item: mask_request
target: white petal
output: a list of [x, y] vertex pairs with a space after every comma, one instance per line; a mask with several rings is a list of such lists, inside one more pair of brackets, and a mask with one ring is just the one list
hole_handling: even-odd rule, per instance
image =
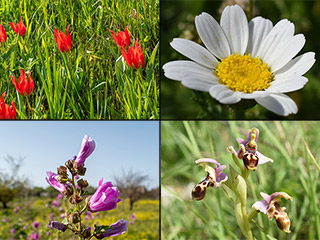
[[259, 49], [264, 38], [268, 35], [271, 30], [273, 25], [271, 21], [267, 19], [265, 19], [261, 17], [254, 17], [249, 23], [249, 37], [247, 49], [246, 53], [251, 53], [252, 58], [253, 57], [257, 57], [257, 53]]
[[231, 90], [226, 86], [221, 84], [215, 84], [217, 85], [213, 85], [210, 89], [209, 92], [211, 96], [219, 101], [220, 103], [225, 104], [233, 104], [238, 102], [242, 99], [239, 96], [239, 92], [235, 92]]
[[175, 50], [192, 60], [202, 65], [207, 67], [212, 68], [216, 67], [218, 65], [218, 61], [217, 60], [207, 49], [196, 43], [187, 39], [175, 38], [170, 44]]
[[267, 157], [260, 153], [261, 152], [256, 151], [256, 152], [258, 156], [259, 160], [258, 164], [264, 164], [268, 162], [272, 162], [273, 164], [273, 159]]
[[264, 59], [268, 64], [269, 67], [271, 67], [271, 71], [274, 72], [280, 69], [284, 66], [294, 57], [295, 57], [305, 44], [305, 38], [303, 34], [298, 34], [283, 42], [279, 44], [278, 48], [275, 51], [268, 59]]
[[266, 36], [262, 42], [260, 47], [256, 55], [260, 57], [265, 63], [268, 63], [268, 59], [272, 56], [272, 54], [276, 53], [275, 51], [281, 42], [286, 40], [292, 37], [294, 33], [294, 25], [286, 19], [282, 19], [284, 20], [279, 21], [271, 30], [269, 34]]
[[180, 61], [175, 61], [169, 62], [163, 65], [164, 73], [165, 76], [170, 79], [175, 80], [181, 81], [185, 78], [182, 76], [185, 76], [186, 72], [191, 73], [200, 73], [208, 75], [212, 75], [214, 79], [213, 70], [212, 70], [202, 66], [196, 63], [191, 61], [182, 60]]
[[265, 91], [255, 91], [255, 92], [248, 94], [250, 93], [247, 93], [239, 92], [240, 95], [239, 96], [243, 99], [253, 99], [259, 97], [264, 97], [270, 94], [271, 93], [269, 93]]
[[267, 109], [279, 115], [286, 116], [292, 113], [296, 114], [298, 110], [295, 103], [291, 98], [284, 94], [270, 94], [269, 96], [262, 98], [256, 98], [255, 100], [261, 105]]
[[313, 65], [315, 62], [315, 53], [311, 52], [308, 52], [293, 59], [287, 64], [283, 67], [274, 73], [274, 74], [277, 79], [290, 77], [293, 76], [301, 76], [305, 74]]
[[295, 91], [301, 89], [308, 81], [309, 80], [305, 77], [299, 76], [297, 77], [289, 77], [284, 79], [278, 80], [273, 81], [268, 89], [266, 89], [267, 92], [278, 93], [282, 93]]
[[229, 44], [224, 32], [223, 31], [221, 27], [214, 18], [210, 15], [205, 12], [195, 18], [195, 22], [197, 31], [202, 41], [209, 51], [213, 53], [216, 56], [221, 59], [228, 57], [231, 53]]
[[227, 6], [224, 10], [221, 17], [220, 24], [226, 35], [228, 39], [229, 43], [231, 47], [232, 53], [238, 53], [242, 55], [245, 53], [247, 47], [248, 41], [249, 36], [248, 23], [246, 16], [242, 8], [237, 5], [233, 5], [235, 6]]
[[188, 88], [199, 91], [203, 91], [208, 92], [212, 85], [212, 83], [205, 82], [203, 81], [199, 81], [199, 79], [195, 79], [193, 80], [185, 80], [181, 82], [182, 84], [183, 85]]

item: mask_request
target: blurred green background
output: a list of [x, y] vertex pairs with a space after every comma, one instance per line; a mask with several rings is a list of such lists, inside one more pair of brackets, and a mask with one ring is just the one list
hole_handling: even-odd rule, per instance
[[[174, 37], [186, 38], [201, 43], [201, 42], [195, 29], [194, 18], [202, 12], [208, 12], [220, 23], [221, 12], [224, 8], [223, 1], [219, 0], [201, 1], [172, 1], [166, 0], [161, 2], [161, 66], [170, 61], [175, 60], [181, 60], [186, 58], [174, 50], [169, 44]], [[161, 80], [161, 115], [162, 119], [230, 119], [230, 110], [226, 105], [222, 105], [207, 93], [198, 91], [194, 91], [183, 86], [177, 81], [173, 81], [164, 77], [162, 69]], [[295, 34], [304, 33], [306, 40], [306, 44], [298, 55], [311, 51], [315, 52], [317, 58], [320, 47], [319, 40], [320, 18], [320, 1], [275, 0], [261, 1], [256, 0], [254, 4], [254, 16], [261, 16], [271, 20], [274, 25], [281, 19], [288, 19], [295, 24]], [[285, 118], [275, 114], [258, 105], [247, 111], [245, 118], [248, 119], [320, 119], [320, 68], [317, 60], [314, 66], [304, 75], [310, 80], [303, 89], [289, 94], [298, 106], [298, 113]], [[238, 0], [237, 2], [247, 2]]]
[[[161, 126], [161, 237], [166, 240], [175, 239], [243, 239], [235, 218], [232, 200], [227, 197], [222, 187], [216, 189], [209, 188], [204, 199], [200, 201], [190, 201], [192, 188], [207, 176], [202, 166], [197, 167], [194, 161], [203, 157], [212, 158], [227, 166], [231, 165], [238, 170], [226, 148], [232, 146], [239, 151], [239, 145], [236, 141], [237, 137], [246, 138], [247, 130], [255, 127], [259, 129], [258, 150], [264, 155], [273, 159], [275, 163], [268, 163], [258, 166], [257, 171], [250, 173], [248, 180], [248, 189], [247, 212], [249, 212], [253, 203], [262, 199], [259, 193], [264, 192], [268, 194], [279, 191], [286, 192], [293, 197], [293, 201], [282, 200], [281, 207], [286, 207], [288, 215], [291, 220], [290, 235], [279, 230], [274, 219], [270, 222], [265, 214], [259, 213], [254, 219], [264, 229], [260, 232], [255, 223], [251, 222], [251, 226], [255, 238], [260, 240], [273, 239], [288, 239], [292, 240], [311, 239], [320, 239], [320, 214], [319, 207], [320, 191], [319, 172], [304, 144], [304, 140], [317, 161], [320, 155], [320, 123], [313, 121], [225, 121], [219, 122], [215, 121], [162, 121]], [[230, 170], [228, 166], [223, 172], [230, 176]]]

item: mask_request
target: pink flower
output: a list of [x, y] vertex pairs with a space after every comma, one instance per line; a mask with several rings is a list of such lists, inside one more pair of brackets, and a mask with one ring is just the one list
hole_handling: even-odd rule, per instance
[[57, 199], [59, 201], [63, 198], [63, 194], [58, 194]]
[[57, 190], [62, 193], [66, 190], [66, 186], [65, 185], [61, 183], [57, 180], [58, 174], [56, 174], [50, 171], [47, 171], [47, 175], [46, 180], [48, 183], [49, 184]]
[[99, 234], [104, 237], [112, 237], [117, 236], [122, 234], [126, 231], [128, 230], [127, 225], [128, 225], [128, 221], [123, 221], [125, 220], [121, 219], [115, 223], [109, 226], [112, 228], [106, 230], [106, 232], [104, 233]]
[[32, 226], [34, 229], [38, 229], [40, 225], [40, 223], [35, 221], [32, 223]]
[[53, 200], [53, 206], [55, 207], [59, 207], [60, 203], [59, 201], [55, 200]]
[[82, 166], [83, 167], [85, 160], [91, 155], [95, 148], [95, 143], [93, 139], [92, 139], [87, 135], [85, 135], [82, 141], [81, 147], [79, 152], [76, 158], [75, 162], [78, 167]]
[[282, 198], [288, 200], [288, 199], [292, 201], [292, 197], [287, 194], [288, 193], [282, 192], [276, 192], [272, 194], [269, 196], [268, 194], [261, 192], [260, 194], [263, 198], [265, 200], [258, 201], [252, 205], [252, 209], [253, 208], [267, 215], [270, 221], [274, 218], [275, 218], [278, 226], [281, 230], [287, 233], [290, 233], [290, 220], [285, 211], [287, 209], [284, 207], [280, 207], [280, 203]]
[[122, 200], [121, 199], [117, 199], [119, 195], [120, 192], [119, 192], [117, 187], [113, 187], [112, 183], [111, 182], [107, 182], [103, 184], [102, 185], [103, 179], [102, 177], [95, 193], [89, 198], [88, 204], [88, 208], [90, 212], [106, 211], [111, 210], [117, 207], [117, 203]]

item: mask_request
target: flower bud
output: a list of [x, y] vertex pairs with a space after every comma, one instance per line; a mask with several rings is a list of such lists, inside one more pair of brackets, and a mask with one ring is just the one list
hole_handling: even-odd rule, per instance
[[59, 183], [66, 184], [68, 180], [68, 178], [66, 178], [60, 175], [58, 175], [57, 178], [57, 180]]
[[72, 204], [76, 204], [81, 202], [82, 200], [82, 198], [78, 195], [73, 195], [69, 198], [69, 202]]
[[86, 172], [86, 168], [81, 168], [81, 170], [78, 170], [78, 174], [81, 176], [84, 176]]
[[72, 195], [72, 190], [68, 185], [65, 190], [62, 192], [64, 196], [69, 197]]
[[86, 180], [80, 179], [81, 180], [77, 180], [79, 181], [77, 182], [79, 187], [82, 188], [86, 188], [88, 186], [88, 182]]
[[75, 223], [73, 224], [80, 222], [80, 215], [79, 211], [77, 211], [75, 212], [68, 217], [69, 221], [70, 222]]
[[65, 162], [65, 166], [71, 171], [71, 170], [73, 167], [73, 162], [71, 159]]
[[87, 238], [91, 236], [91, 228], [89, 227], [87, 227], [83, 232], [82, 234], [84, 238]]
[[64, 224], [57, 221], [50, 221], [48, 225], [49, 228], [51, 229], [55, 228], [63, 232], [65, 232], [67, 230], [67, 226]]
[[60, 175], [64, 177], [67, 177], [67, 168], [63, 166], [59, 166], [61, 167], [57, 168], [57, 172], [59, 176]]

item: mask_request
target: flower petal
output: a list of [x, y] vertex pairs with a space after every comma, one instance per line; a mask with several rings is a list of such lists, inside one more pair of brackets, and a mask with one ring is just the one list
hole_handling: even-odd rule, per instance
[[195, 21], [196, 28], [199, 35], [202, 41], [209, 51], [219, 58], [223, 59], [227, 57], [231, 54], [231, 52], [227, 37], [221, 27], [213, 17], [207, 13], [203, 12], [198, 16], [196, 16]]
[[270, 86], [266, 91], [274, 93], [282, 93], [295, 91], [301, 89], [308, 81], [308, 80], [306, 77], [298, 76], [295, 77], [290, 77], [283, 79], [273, 81], [270, 85]]
[[202, 66], [194, 62], [190, 61], [182, 60], [178, 60], [180, 61], [175, 61], [169, 62], [163, 65], [164, 73], [166, 77], [171, 79], [180, 81], [184, 80], [184, 76], [188, 75], [190, 73], [196, 74], [199, 73], [208, 77], [209, 78], [216, 79], [214, 75], [213, 74], [212, 70]]
[[220, 24], [226, 35], [229, 41], [231, 48], [232, 53], [238, 53], [242, 55], [244, 54], [247, 48], [249, 35], [248, 22], [245, 14], [241, 7], [237, 5], [233, 5], [235, 6], [227, 6], [224, 10], [221, 17]]
[[195, 161], [196, 164], [203, 162], [209, 162], [214, 164], [218, 166], [220, 166], [220, 163], [217, 161], [213, 159], [207, 158], [201, 158]]
[[282, 19], [284, 20], [279, 21], [271, 30], [269, 34], [266, 36], [262, 42], [260, 47], [256, 55], [260, 57], [265, 63], [268, 63], [269, 58], [273, 56], [277, 49], [280, 44], [289, 39], [293, 36], [294, 32], [294, 26], [291, 22], [286, 19]]
[[251, 53], [252, 58], [253, 57], [257, 57], [257, 53], [259, 49], [264, 38], [268, 35], [271, 30], [273, 25], [271, 21], [267, 19], [260, 17], [254, 17], [249, 23], [249, 37], [247, 49], [246, 53]]
[[280, 69], [288, 63], [292, 58], [296, 56], [303, 47], [305, 43], [305, 38], [303, 34], [299, 34], [292, 37], [286, 41], [282, 41], [278, 46], [273, 54], [266, 60], [264, 59], [268, 64], [271, 68], [271, 71], [274, 72]]
[[270, 94], [269, 96], [261, 98], [256, 98], [255, 100], [261, 105], [267, 109], [279, 115], [286, 116], [287, 116], [292, 113], [296, 114], [298, 110], [295, 103], [291, 98], [284, 94]]
[[252, 208], [256, 209], [256, 210], [264, 213], [265, 215], [266, 213], [266, 212], [269, 206], [268, 202], [264, 200], [259, 201], [255, 202], [252, 206]]
[[267, 157], [260, 153], [261, 152], [256, 151], [257, 154], [259, 159], [258, 164], [264, 164], [268, 162], [272, 162], [273, 164], [273, 160], [272, 159]]
[[276, 79], [285, 78], [289, 77], [290, 76], [301, 76], [305, 74], [313, 65], [315, 62], [315, 53], [313, 52], [308, 52], [297, 57], [288, 62], [285, 66], [275, 72], [274, 73]]
[[239, 102], [241, 99], [241, 97], [239, 97], [240, 93], [239, 92], [235, 92], [231, 90], [226, 86], [221, 84], [215, 84], [217, 85], [213, 85], [209, 90], [210, 95], [214, 98], [218, 100], [220, 103], [225, 104], [233, 104]]
[[192, 41], [185, 39], [179, 38], [175, 38], [170, 44], [175, 50], [192, 60], [202, 65], [211, 68], [217, 67], [218, 63], [217, 59], [205, 48], [198, 44]]

